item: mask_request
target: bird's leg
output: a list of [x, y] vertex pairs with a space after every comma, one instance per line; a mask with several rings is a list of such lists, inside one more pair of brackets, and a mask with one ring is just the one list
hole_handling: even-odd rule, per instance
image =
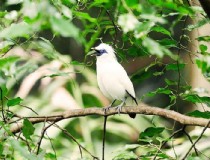
[[113, 107], [114, 102], [115, 104], [116, 99], [114, 99], [110, 105], [106, 107], [103, 108], [105, 113], [106, 113], [106, 111], [110, 109], [112, 107]]
[[116, 109], [118, 112], [119, 115], [122, 110], [122, 107], [125, 103], [126, 99], [126, 97], [121, 104], [113, 108], [117, 108]]

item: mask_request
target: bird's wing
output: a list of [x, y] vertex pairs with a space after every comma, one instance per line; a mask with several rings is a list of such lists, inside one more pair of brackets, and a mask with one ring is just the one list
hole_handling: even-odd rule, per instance
[[125, 87], [126, 92], [128, 92], [129, 96], [133, 96], [131, 97], [135, 98], [135, 93], [133, 85], [131, 81], [123, 67], [118, 63], [116, 64], [119, 64], [115, 67], [117, 67], [118, 75], [118, 79], [121, 84]]

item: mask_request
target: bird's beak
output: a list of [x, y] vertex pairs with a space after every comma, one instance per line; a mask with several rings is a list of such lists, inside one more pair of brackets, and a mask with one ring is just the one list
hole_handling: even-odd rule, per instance
[[90, 53], [89, 51], [87, 55], [94, 56], [96, 56], [96, 52], [94, 51], [96, 51], [95, 47], [92, 47]]

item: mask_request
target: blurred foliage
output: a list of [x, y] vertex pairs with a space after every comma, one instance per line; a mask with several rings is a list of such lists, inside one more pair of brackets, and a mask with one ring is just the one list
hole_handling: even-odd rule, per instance
[[[153, 76], [159, 78], [165, 75], [176, 75], [163, 79], [163, 85], [143, 95], [136, 96], [141, 100], [163, 94], [169, 98], [169, 102], [167, 108], [171, 109], [180, 99], [185, 102], [198, 103], [210, 106], [210, 97], [199, 95], [205, 93], [205, 89], [196, 90], [186, 83], [183, 74], [186, 64], [180, 54], [180, 50], [184, 51], [192, 57], [182, 40], [192, 43], [189, 33], [209, 23], [209, 21], [201, 7], [189, 5], [187, 1], [177, 0], [95, 0], [91, 1], [87, 0], [7, 0], [0, 3], [0, 97], [1, 101], [0, 142], [0, 159], [7, 159], [88, 159], [93, 159], [92, 154], [101, 157], [101, 148], [103, 125], [103, 117], [93, 116], [64, 120], [58, 123], [60, 127], [66, 130], [68, 134], [55, 126], [51, 126], [43, 136], [42, 133], [47, 123], [33, 125], [27, 118], [39, 115], [47, 116], [59, 111], [96, 106], [100, 107], [108, 104], [106, 99], [102, 96], [97, 86], [95, 71], [90, 67], [89, 54], [90, 48], [102, 40], [114, 46], [118, 57], [123, 61], [131, 59], [156, 57], [154, 61], [147, 66], [136, 71], [131, 78], [136, 87]], [[160, 118], [148, 116], [139, 116], [134, 120], [122, 115], [109, 117], [107, 129], [106, 150], [106, 159], [122, 160], [133, 159], [151, 159], [155, 157], [159, 159], [179, 159], [186, 153], [186, 147], [190, 147], [190, 141], [185, 134], [179, 138], [171, 137], [174, 131], [172, 124]], [[199, 45], [195, 62], [208, 81], [210, 76], [210, 65], [208, 45], [205, 43], [210, 41], [210, 35], [196, 37]], [[210, 156], [209, 152], [210, 144], [200, 143], [198, 148], [201, 153], [198, 157], [195, 153], [189, 154], [188, 159], [202, 159]], [[62, 38], [69, 42], [69, 53], [61, 53], [56, 46], [56, 41]], [[210, 118], [209, 111], [196, 110], [186, 114], [196, 117]], [[78, 54], [78, 50], [74, 50], [76, 45], [84, 50], [84, 62], [72, 59], [73, 55]], [[23, 128], [20, 134], [13, 135], [10, 131], [11, 126], [23, 123]], [[82, 151], [82, 158], [78, 145], [72, 137], [90, 152]], [[182, 23], [181, 36], [177, 37], [176, 32], [177, 26]], [[188, 19], [198, 21], [193, 24], [186, 23]], [[200, 133], [194, 134], [190, 133], [194, 141]], [[168, 63], [163, 62], [163, 58], [170, 59]], [[166, 148], [160, 145], [167, 143]], [[64, 48], [66, 43], [58, 47]], [[204, 15], [198, 18], [198, 14]], [[205, 134], [202, 139], [206, 139]]]

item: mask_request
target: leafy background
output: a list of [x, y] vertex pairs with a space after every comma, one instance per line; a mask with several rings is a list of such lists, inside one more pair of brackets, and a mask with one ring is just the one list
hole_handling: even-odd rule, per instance
[[[209, 20], [198, 1], [173, 0], [121, 0], [117, 1], [105, 0], [83, 0], [79, 1], [73, 0], [8, 0], [0, 2], [0, 69], [1, 125], [0, 155], [1, 159], [93, 159], [94, 156], [101, 157], [101, 150], [103, 126], [103, 117], [97, 116], [91, 116], [64, 120], [51, 127], [42, 135], [43, 129], [48, 124], [44, 123], [33, 125], [26, 117], [32, 117], [38, 115], [52, 115], [57, 112], [80, 108], [108, 106], [109, 102], [101, 93], [97, 86], [95, 68], [95, 59], [89, 56], [90, 48], [97, 45], [102, 41], [111, 45], [115, 48], [119, 62], [123, 65], [128, 72], [135, 87], [138, 100], [148, 104], [177, 111], [181, 113], [196, 117], [210, 118], [209, 107], [210, 103], [209, 94], [209, 40]], [[209, 131], [205, 132], [197, 146], [198, 150], [186, 155], [187, 150], [191, 146], [191, 142], [197, 139], [201, 134], [201, 128], [183, 126], [156, 116], [148, 116], [138, 115], [134, 120], [125, 115], [108, 117], [106, 140], [106, 159], [112, 159], [116, 160], [123, 159], [180, 159], [185, 156], [189, 159], [209, 159]], [[14, 135], [9, 130], [13, 125], [23, 123], [23, 131]], [[79, 146], [78, 143], [89, 151], [87, 152]], [[23, 116], [17, 118], [16, 114]]]

